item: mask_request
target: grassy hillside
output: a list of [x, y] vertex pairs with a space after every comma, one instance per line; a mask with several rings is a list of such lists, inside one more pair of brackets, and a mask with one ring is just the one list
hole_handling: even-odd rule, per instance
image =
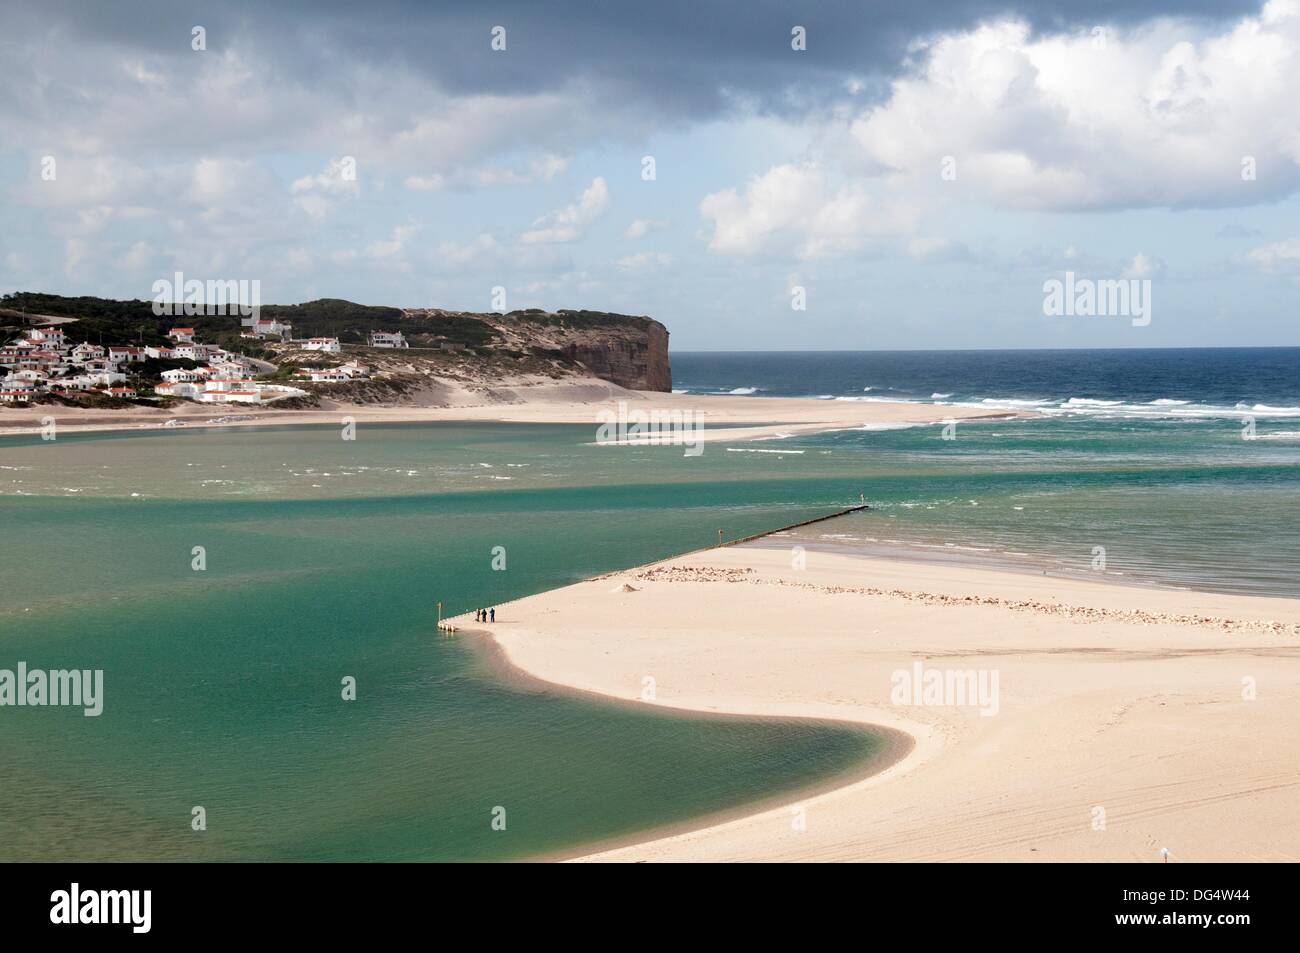
[[[19, 314], [77, 318], [76, 322], [62, 326], [69, 341], [111, 344], [133, 343], [155, 345], [167, 343], [166, 333], [173, 326], [193, 326], [200, 341], [222, 344], [236, 350], [240, 349], [240, 325], [238, 316], [217, 315], [184, 317], [154, 316], [151, 300], [117, 300], [86, 296], [72, 297], [29, 292], [7, 294], [0, 299], [0, 323], [15, 327], [19, 326]], [[243, 350], [249, 351], [248, 342], [244, 342]]]
[[[107, 299], [95, 297], [69, 297], [24, 291], [0, 297], [0, 309], [26, 314], [78, 318], [77, 322], [64, 327], [69, 340], [114, 343], [137, 342], [145, 344], [163, 344], [167, 331], [174, 326], [194, 326], [198, 339], [248, 351], [248, 343], [239, 344], [240, 322], [239, 315], [154, 316], [152, 301]], [[455, 315], [406, 318], [398, 308], [363, 305], [340, 299], [321, 299], [296, 305], [262, 305], [259, 316], [292, 322], [295, 337], [331, 336], [347, 343], [363, 343], [371, 330], [401, 330], [417, 344], [444, 339], [472, 348], [490, 343], [496, 335], [490, 325], [470, 316]], [[0, 323], [17, 325], [17, 315], [0, 313]]]
[[[608, 328], [645, 329], [649, 318], [584, 310], [564, 310], [554, 313], [533, 309], [480, 317], [458, 313], [405, 315], [399, 308], [363, 305], [341, 299], [321, 299], [294, 305], [262, 305], [260, 317], [292, 322], [295, 337], [330, 336], [347, 343], [364, 343], [369, 332], [376, 330], [402, 330], [413, 346], [435, 346], [443, 340], [474, 349], [491, 346], [499, 336], [489, 321], [581, 330]], [[239, 343], [240, 321], [238, 315], [154, 316], [152, 301], [107, 299], [87, 296], [73, 297], [23, 291], [0, 297], [0, 318], [0, 324], [18, 325], [14, 312], [79, 319], [64, 328], [72, 342], [161, 344], [171, 326], [193, 326], [200, 340], [249, 351], [249, 342]]]
[[644, 330], [652, 320], [646, 317], [586, 310], [562, 310], [552, 313], [534, 309], [510, 312], [506, 317], [520, 322], [580, 330], [616, 327]]

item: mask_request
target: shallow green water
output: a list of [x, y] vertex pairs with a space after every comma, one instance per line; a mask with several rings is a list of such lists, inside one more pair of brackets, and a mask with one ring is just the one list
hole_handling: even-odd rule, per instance
[[[352, 446], [320, 430], [72, 438], [0, 447], [0, 460], [29, 495], [0, 497], [5, 546], [0, 551], [0, 667], [104, 669], [105, 713], [88, 719], [78, 709], [0, 708], [0, 856], [4, 859], [504, 859], [534, 856], [733, 808], [851, 770], [878, 750], [879, 740], [865, 732], [817, 724], [663, 715], [526, 689], [500, 681], [462, 641], [435, 636], [436, 600], [455, 613], [707, 544], [721, 525], [737, 536], [823, 511], [816, 503], [791, 504], [780, 485], [735, 491], [707, 480], [692, 488], [630, 484], [609, 472], [593, 486], [570, 486], [581, 469], [565, 450], [610, 462], [609, 449], [581, 447], [578, 428], [546, 428], [524, 439], [517, 428], [453, 426], [372, 430]], [[358, 475], [302, 500], [300, 480], [279, 470], [280, 457], [333, 474], [351, 459]], [[520, 479], [521, 489], [478, 486], [475, 470], [505, 469], [508, 461], [569, 475]], [[389, 478], [366, 475], [400, 465], [437, 469], [418, 490], [370, 497], [363, 490], [389, 490]], [[207, 831], [189, 828], [195, 805], [207, 810]], [[357, 700], [341, 700], [342, 677], [357, 679]], [[683, 458], [662, 447], [659, 464], [670, 472]], [[206, 548], [207, 570], [191, 569], [194, 546]], [[505, 547], [506, 571], [490, 566], [496, 546]], [[497, 807], [505, 808], [506, 830], [490, 826]], [[231, 482], [205, 483], [215, 471]]]
[[[843, 463], [856, 458], [862, 465], [857, 483], [872, 503], [873, 510], [769, 540], [770, 546], [811, 542], [862, 551], [928, 559], [957, 558], [1022, 570], [1164, 586], [1284, 597], [1300, 597], [1300, 439], [1242, 441], [1238, 424], [1212, 420], [1029, 419], [960, 425], [955, 441], [939, 440], [939, 427], [922, 427], [885, 433], [846, 432], [787, 442], [813, 453], [828, 450]], [[1104, 571], [1094, 563], [1098, 550], [1105, 550]]]

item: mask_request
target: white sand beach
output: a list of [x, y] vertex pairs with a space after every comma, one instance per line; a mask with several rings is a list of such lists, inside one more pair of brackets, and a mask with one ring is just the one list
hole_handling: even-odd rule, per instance
[[333, 403], [318, 409], [298, 410], [182, 402], [167, 410], [149, 408], [109, 410], [42, 405], [28, 409], [0, 408], [0, 434], [37, 433], [45, 417], [52, 417], [62, 432], [158, 429], [172, 420], [186, 427], [281, 426], [311, 424], [336, 426], [346, 416], [359, 424], [449, 421], [590, 424], [594, 435], [602, 412], [617, 414], [622, 401], [631, 414], [689, 415], [700, 422], [700, 441], [740, 440], [888, 425], [936, 423], [943, 420], [1002, 419], [1015, 414], [977, 408], [880, 401], [848, 401], [749, 396], [674, 394], [629, 390], [595, 379], [509, 385], [490, 389], [443, 388], [412, 403], [396, 405]]
[[[1120, 861], [1175, 862], [1300, 860], [1300, 641], [1300, 601], [1150, 589], [809, 551], [801, 570], [786, 550], [742, 546], [712, 550], [584, 582], [498, 607], [497, 623], [486, 626], [511, 663], [542, 680], [637, 702], [652, 677], [656, 705], [703, 711], [828, 718], [897, 728], [916, 738], [914, 750], [893, 766], [849, 785], [711, 827], [611, 850], [586, 859], [614, 861], [830, 860], [853, 861]], [[899, 704], [900, 671], [915, 676], [919, 664], [924, 681], [932, 671], [998, 679], [992, 703], [955, 706], [909, 695]]]

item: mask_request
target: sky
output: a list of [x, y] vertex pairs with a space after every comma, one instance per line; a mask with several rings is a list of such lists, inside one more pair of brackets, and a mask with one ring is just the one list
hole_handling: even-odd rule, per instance
[[[151, 299], [158, 279], [258, 280], [264, 304], [339, 297], [370, 304], [486, 311], [503, 308], [580, 308], [650, 315], [668, 325], [675, 350], [1262, 346], [1300, 343], [1300, 0], [1105, 2], [681, 2], [246, 2], [9, 0], [0, 12], [0, 289]], [[1071, 274], [1076, 282], [1124, 282], [1148, 313], [1049, 314], [1047, 287]]]

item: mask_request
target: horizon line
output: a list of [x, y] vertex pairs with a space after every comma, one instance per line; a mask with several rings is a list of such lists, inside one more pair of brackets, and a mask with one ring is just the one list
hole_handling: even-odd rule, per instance
[[738, 349], [706, 348], [673, 350], [670, 346], [669, 354], [774, 354], [863, 354], [931, 352], [938, 353], [1003, 352], [1110, 351], [1143, 351], [1245, 350], [1280, 349], [1300, 349], [1300, 343], [1293, 344], [1237, 345], [1135, 346], [1100, 346], [1084, 345], [1064, 347], [1002, 347], [992, 346], [953, 348], [931, 347], [856, 349], [847, 350], [842, 348], [746, 348]]

